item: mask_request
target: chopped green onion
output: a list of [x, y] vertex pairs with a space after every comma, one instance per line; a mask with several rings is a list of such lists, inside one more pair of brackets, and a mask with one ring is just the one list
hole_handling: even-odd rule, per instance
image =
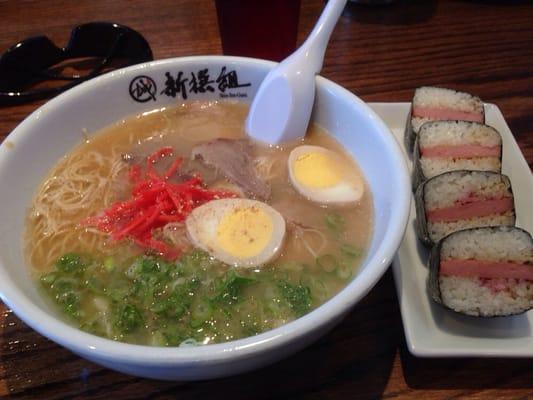
[[[75, 320], [81, 328], [92, 333], [117, 340], [168, 346], [176, 346], [189, 338], [201, 343], [207, 338], [214, 342], [255, 334], [274, 327], [282, 321], [287, 321], [309, 312], [319, 298], [322, 302], [330, 296], [322, 281], [337, 280], [335, 273], [325, 274], [323, 270], [334, 271], [341, 258], [337, 255], [324, 255], [315, 260], [317, 266], [296, 262], [279, 262], [257, 270], [238, 270], [213, 259], [206, 252], [194, 251], [183, 256], [176, 262], [170, 262], [158, 257], [141, 255], [122, 264], [118, 256], [102, 258], [102, 262], [92, 262], [88, 256], [68, 253], [58, 259], [53, 271], [42, 275], [40, 281], [43, 288], [61, 309], [64, 315]], [[309, 280], [302, 278], [304, 270], [312, 272]], [[258, 290], [253, 292], [247, 289], [252, 285], [258, 285]], [[103, 303], [102, 307], [94, 302], [95, 296]], [[253, 317], [255, 310], [261, 317]]]
[[59, 271], [64, 272], [75, 272], [79, 270], [85, 266], [82, 262], [80, 255], [73, 253], [68, 253], [59, 258], [59, 259], [56, 263], [56, 267]]
[[208, 321], [212, 314], [213, 309], [211, 305], [207, 302], [202, 302], [193, 309], [191, 313], [191, 319], [190, 324], [192, 328], [198, 328], [203, 325], [207, 321]]
[[110, 256], [105, 259], [103, 265], [106, 271], [110, 272], [114, 270], [115, 268], [115, 263], [114, 258]]
[[349, 263], [341, 262], [335, 271], [335, 273], [337, 277], [343, 280], [347, 280], [351, 278], [353, 274], [353, 270]]
[[137, 307], [131, 304], [126, 304], [120, 307], [115, 323], [119, 330], [125, 333], [129, 333], [135, 330], [140, 327], [144, 323], [144, 319], [142, 314]]
[[237, 303], [242, 300], [241, 296], [243, 288], [255, 282], [257, 280], [236, 274], [232, 269], [226, 275], [225, 279], [220, 283], [217, 290], [217, 294], [211, 299], [213, 302], [228, 305], [232, 304]]
[[100, 280], [93, 276], [86, 281], [86, 284], [87, 288], [96, 293], [103, 293], [105, 289], [103, 285]]
[[58, 276], [59, 275], [55, 272], [51, 272], [45, 274], [40, 277], [40, 282], [43, 284], [48, 285], [52, 285], [57, 278]]
[[344, 218], [340, 215], [336, 213], [328, 213], [325, 217], [325, 221], [326, 225], [336, 236], [340, 236], [344, 231], [345, 227], [345, 223]]
[[349, 244], [342, 244], [340, 247], [341, 254], [348, 258], [355, 258], [360, 257], [362, 253], [361, 250]]
[[297, 316], [300, 316], [308, 312], [311, 306], [311, 292], [309, 287], [301, 285], [294, 285], [287, 281], [278, 281], [278, 287], [284, 300], [288, 302], [290, 307]]
[[318, 267], [327, 272], [333, 272], [337, 267], [338, 263], [336, 259], [333, 255], [329, 254], [325, 254], [325, 255], [320, 256], [316, 259], [316, 263]]

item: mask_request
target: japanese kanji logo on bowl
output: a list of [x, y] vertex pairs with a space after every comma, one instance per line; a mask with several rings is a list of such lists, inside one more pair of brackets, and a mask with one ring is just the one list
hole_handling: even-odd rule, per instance
[[187, 101], [189, 94], [199, 94], [208, 92], [215, 93], [217, 92], [221, 98], [245, 97], [249, 96], [246, 92], [240, 91], [237, 89], [251, 86], [251, 83], [245, 83], [239, 82], [237, 71], [228, 69], [225, 65], [218, 70], [212, 71], [208, 68], [200, 69], [195, 71], [185, 72], [181, 70], [177, 71], [166, 71], [164, 74], [164, 88], [158, 92], [157, 84], [153, 78], [145, 75], [136, 76], [130, 83], [129, 88], [129, 94], [135, 101], [143, 103], [151, 100], [156, 101], [158, 96], [165, 96], [175, 98], [177, 97]]

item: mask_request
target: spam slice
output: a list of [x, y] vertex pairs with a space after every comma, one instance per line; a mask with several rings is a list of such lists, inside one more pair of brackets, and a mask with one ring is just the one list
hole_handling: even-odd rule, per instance
[[502, 144], [501, 136], [497, 130], [487, 125], [475, 122], [457, 121], [435, 121], [425, 123], [421, 128], [414, 148], [414, 161], [413, 184], [414, 188], [427, 179], [448, 171], [461, 170], [471, 170], [501, 172]]
[[412, 151], [416, 137], [420, 128], [425, 122], [439, 120], [455, 120], [472, 121], [484, 123], [485, 119], [483, 103], [480, 98], [467, 93], [444, 88], [424, 86], [416, 89], [412, 102], [411, 111], [407, 121], [405, 136], [407, 148]]
[[505, 316], [522, 313], [533, 308], [533, 243], [530, 233], [515, 227], [486, 227], [465, 230], [453, 233], [442, 240], [431, 250], [429, 261], [428, 291], [435, 301], [457, 312], [473, 316]]
[[421, 241], [430, 246], [449, 234], [456, 231], [469, 228], [502, 225], [514, 225], [515, 219], [514, 199], [509, 178], [499, 173], [478, 171], [452, 171], [433, 177], [420, 186], [415, 194], [415, 204], [417, 213], [416, 222], [417, 233]]

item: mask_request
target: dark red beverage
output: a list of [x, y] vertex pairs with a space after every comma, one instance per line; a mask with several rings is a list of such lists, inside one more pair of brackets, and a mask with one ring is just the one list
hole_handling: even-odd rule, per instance
[[300, 0], [216, 0], [216, 5], [220, 32], [224, 54], [253, 57], [280, 61], [293, 52], [296, 45], [300, 4]]

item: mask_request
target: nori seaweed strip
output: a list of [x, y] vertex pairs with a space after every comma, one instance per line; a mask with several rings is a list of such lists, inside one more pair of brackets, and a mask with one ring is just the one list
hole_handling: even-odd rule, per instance
[[425, 183], [420, 185], [416, 191], [414, 197], [415, 201], [416, 217], [416, 223], [415, 225], [416, 233], [419, 239], [425, 246], [430, 247], [434, 245], [434, 243], [430, 237], [428, 228], [425, 210]]
[[412, 111], [413, 105], [411, 102], [411, 106], [409, 112], [407, 116], [406, 124], [404, 134], [404, 143], [406, 147], [408, 155], [412, 155], [414, 143], [416, 138], [416, 134], [413, 129], [411, 121], [412, 121]]
[[434, 301], [448, 308], [443, 304], [442, 299], [440, 288], [439, 278], [440, 266], [440, 253], [442, 245], [443, 239], [433, 246], [430, 252], [427, 265], [429, 272], [427, 283], [427, 289], [430, 296]]
[[413, 161], [412, 184], [412, 189], [414, 193], [420, 185], [427, 180], [426, 176], [424, 175], [420, 160], [421, 157], [420, 152], [419, 137], [417, 136], [415, 141], [413, 153]]

